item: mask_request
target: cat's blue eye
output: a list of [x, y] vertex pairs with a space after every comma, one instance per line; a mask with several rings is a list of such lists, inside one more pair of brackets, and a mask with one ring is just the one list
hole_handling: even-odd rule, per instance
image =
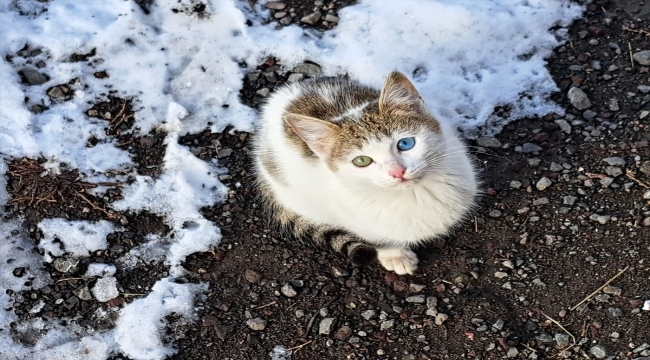
[[415, 144], [415, 140], [413, 136], [408, 138], [404, 138], [399, 140], [397, 144], [397, 149], [400, 151], [405, 151], [409, 150], [413, 148]]

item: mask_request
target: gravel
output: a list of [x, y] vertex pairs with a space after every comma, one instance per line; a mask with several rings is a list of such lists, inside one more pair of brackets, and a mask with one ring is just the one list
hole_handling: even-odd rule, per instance
[[574, 87], [569, 90], [568, 94], [568, 98], [570, 102], [576, 109], [581, 110], [586, 110], [592, 106], [591, 102], [588, 97], [584, 92], [584, 91], [576, 87]]

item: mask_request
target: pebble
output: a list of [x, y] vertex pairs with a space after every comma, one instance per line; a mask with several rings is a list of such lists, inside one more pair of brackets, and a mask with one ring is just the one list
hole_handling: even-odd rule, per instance
[[505, 324], [505, 322], [503, 320], [499, 319], [492, 325], [492, 328], [498, 331], [502, 330]]
[[258, 317], [259, 318], [250, 319], [246, 321], [247, 326], [251, 329], [255, 331], [261, 331], [265, 329], [267, 322], [267, 321], [262, 319]]
[[601, 224], [602, 225], [606, 224], [611, 218], [611, 216], [610, 215], [606, 215], [592, 214], [589, 218], [590, 220], [595, 221]]
[[645, 94], [649, 92], [650, 92], [650, 86], [644, 85], [639, 85], [637, 88], [638, 91]]
[[650, 176], [650, 161], [644, 161], [639, 168], [639, 171], [643, 173], [648, 176]]
[[340, 267], [336, 266], [331, 267], [331, 271], [332, 275], [336, 278], [341, 278], [348, 277], [349, 275], [349, 273], [345, 270]]
[[606, 309], [606, 313], [608, 317], [613, 318], [617, 318], [623, 315], [623, 313], [622, 309], [614, 307], [610, 307]]
[[645, 50], [633, 54], [632, 59], [641, 65], [650, 65], [650, 52], [649, 50]]
[[499, 148], [503, 145], [501, 143], [498, 139], [491, 137], [480, 137], [476, 139], [476, 141], [478, 146], [489, 148]]
[[528, 153], [539, 152], [543, 150], [543, 148], [537, 145], [530, 143], [524, 143], [522, 147], [522, 152], [524, 153]]
[[536, 188], [541, 191], [545, 190], [547, 188], [552, 185], [552, 181], [546, 177], [542, 177], [536, 184]]
[[352, 333], [352, 329], [348, 326], [344, 326], [337, 330], [333, 337], [339, 340], [346, 340]]
[[611, 98], [608, 103], [608, 107], [610, 111], [619, 111], [620, 109], [620, 107], [617, 99], [615, 98]]
[[276, 10], [282, 10], [286, 8], [286, 3], [285, 3], [281, 1], [270, 1], [272, 2], [267, 2], [264, 6], [269, 9]]
[[435, 317], [434, 321], [436, 325], [441, 325], [450, 317], [446, 314], [442, 313], [438, 313]]
[[522, 183], [518, 181], [516, 181], [514, 180], [510, 182], [510, 187], [516, 189], [520, 189], [522, 185]]
[[492, 210], [488, 215], [493, 218], [497, 218], [501, 216], [502, 216], [502, 212], [499, 210]]
[[574, 87], [569, 90], [568, 95], [569, 100], [572, 105], [579, 110], [584, 110], [588, 109], [592, 105], [589, 99], [582, 89]]
[[34, 86], [35, 85], [39, 85], [43, 84], [48, 81], [48, 80], [47, 76], [33, 69], [25, 68], [19, 72], [24, 78], [26, 82], [30, 85]]
[[308, 63], [304, 63], [295, 67], [292, 72], [296, 73], [300, 73], [306, 76], [311, 77], [317, 77], [321, 75], [321, 68], [317, 65]]
[[217, 158], [221, 159], [222, 158], [226, 158], [231, 156], [233, 152], [233, 150], [228, 148], [223, 148], [217, 152]]
[[290, 83], [299, 81], [303, 79], [305, 75], [301, 73], [292, 73], [288, 78], [288, 80], [286, 81], [290, 82]]
[[643, 198], [643, 199], [650, 200], [650, 190], [648, 190], [644, 193]]
[[603, 359], [607, 357], [607, 352], [605, 348], [601, 345], [596, 345], [592, 347], [591, 346], [590, 353], [593, 355], [597, 358], [599, 359]]
[[502, 279], [508, 277], [508, 274], [504, 272], [502, 272], [498, 271], [494, 273], [494, 276], [500, 279]]
[[556, 121], [554, 122], [559, 126], [562, 131], [568, 134], [570, 134], [572, 130], [572, 129], [571, 125], [565, 120], [563, 119], [554, 120]]
[[105, 277], [97, 280], [95, 285], [91, 290], [94, 297], [100, 302], [106, 302], [115, 298], [119, 296], [119, 292], [117, 288], [117, 281], [115, 277]]
[[589, 45], [595, 46], [599, 45], [599, 41], [597, 39], [591, 38], [593, 39], [590, 39], [588, 43], [589, 43]]
[[65, 99], [66, 95], [70, 92], [70, 90], [67, 86], [63, 85], [59, 85], [61, 86], [57, 86], [53, 87], [47, 91], [47, 95], [53, 100], [58, 100]]
[[305, 16], [300, 19], [301, 22], [304, 23], [311, 25], [315, 25], [320, 19], [322, 15], [320, 11], [317, 11]]
[[84, 285], [74, 290], [73, 293], [76, 296], [80, 299], [86, 301], [92, 300], [92, 296], [90, 291], [86, 285]]
[[279, 21], [280, 23], [281, 24], [286, 26], [292, 23], [293, 19], [291, 16], [286, 16]]
[[425, 295], [414, 295], [416, 296], [411, 296], [406, 298], [406, 302], [411, 303], [413, 303], [422, 304], [426, 302], [426, 298]]
[[590, 120], [596, 117], [598, 114], [597, 112], [590, 110], [585, 110], [583, 114], [583, 118], [586, 120]]
[[570, 338], [569, 335], [562, 333], [559, 333], [555, 334], [554, 339], [558, 348], [564, 348], [568, 346], [570, 342]]
[[615, 178], [623, 174], [623, 170], [619, 167], [615, 166], [608, 166], [607, 168], [606, 166], [605, 172], [609, 175]]
[[78, 261], [79, 260], [67, 258], [56, 258], [53, 263], [53, 267], [58, 271], [62, 273], [66, 273], [72, 269], [77, 265]]
[[262, 274], [254, 270], [246, 270], [244, 275], [246, 280], [251, 283], [256, 283], [260, 282], [263, 278]]
[[395, 322], [395, 320], [391, 320], [393, 319], [389, 320], [386, 320], [381, 322], [380, 327], [381, 330], [384, 331], [390, 329], [394, 326]]
[[283, 295], [287, 297], [292, 298], [298, 295], [298, 294], [294, 288], [289, 284], [285, 284], [280, 290], [280, 291]]
[[623, 158], [619, 157], [609, 157], [604, 159], [603, 160], [603, 161], [612, 166], [625, 166], [626, 164], [625, 160]]
[[361, 315], [364, 319], [369, 320], [375, 319], [377, 315], [377, 311], [375, 310], [366, 310], [361, 313]]
[[577, 197], [573, 196], [564, 196], [563, 200], [563, 204], [572, 206], [576, 203], [577, 199]]
[[426, 305], [427, 309], [431, 309], [435, 310], [437, 306], [438, 301], [437, 297], [431, 296], [426, 298]]
[[327, 21], [331, 23], [338, 23], [339, 19], [340, 18], [336, 16], [331, 14], [327, 14], [325, 17], [325, 21]]
[[507, 358], [513, 358], [517, 357], [519, 353], [517, 349], [518, 348], [513, 347], [509, 349], [508, 348], [507, 354]]

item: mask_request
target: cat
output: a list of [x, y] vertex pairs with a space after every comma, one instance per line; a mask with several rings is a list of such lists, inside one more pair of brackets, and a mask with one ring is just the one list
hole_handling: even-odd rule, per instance
[[466, 149], [452, 124], [432, 117], [414, 85], [401, 72], [391, 72], [380, 91], [343, 78], [317, 78], [278, 87], [262, 107], [259, 123], [254, 135], [253, 152], [256, 180], [260, 195], [274, 222], [290, 235], [302, 239], [310, 238], [317, 244], [330, 246], [335, 250], [348, 256], [354, 265], [366, 263], [377, 258], [386, 270], [400, 274], [412, 274], [417, 269], [418, 257], [410, 248], [443, 235], [464, 218], [474, 205], [478, 189], [475, 169]]

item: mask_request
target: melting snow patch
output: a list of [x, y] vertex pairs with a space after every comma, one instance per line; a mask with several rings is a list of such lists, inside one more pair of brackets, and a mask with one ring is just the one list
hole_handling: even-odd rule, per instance
[[84, 277], [105, 277], [114, 275], [116, 271], [116, 267], [112, 265], [101, 263], [92, 263], [89, 264], [86, 272]]
[[117, 281], [115, 277], [107, 277], [98, 279], [95, 284], [91, 291], [94, 297], [100, 302], [106, 302], [120, 296], [117, 287]]
[[[43, 233], [44, 237], [39, 245], [50, 254], [54, 256], [60, 256], [68, 253], [75, 257], [87, 256], [94, 251], [106, 248], [106, 235], [114, 231], [112, 223], [102, 220], [95, 223], [84, 221], [70, 221], [61, 218], [47, 219], [40, 222], [38, 226]], [[59, 239], [65, 247], [61, 249], [60, 245], [55, 242], [55, 239]], [[48, 262], [50, 257], [46, 255]]]

